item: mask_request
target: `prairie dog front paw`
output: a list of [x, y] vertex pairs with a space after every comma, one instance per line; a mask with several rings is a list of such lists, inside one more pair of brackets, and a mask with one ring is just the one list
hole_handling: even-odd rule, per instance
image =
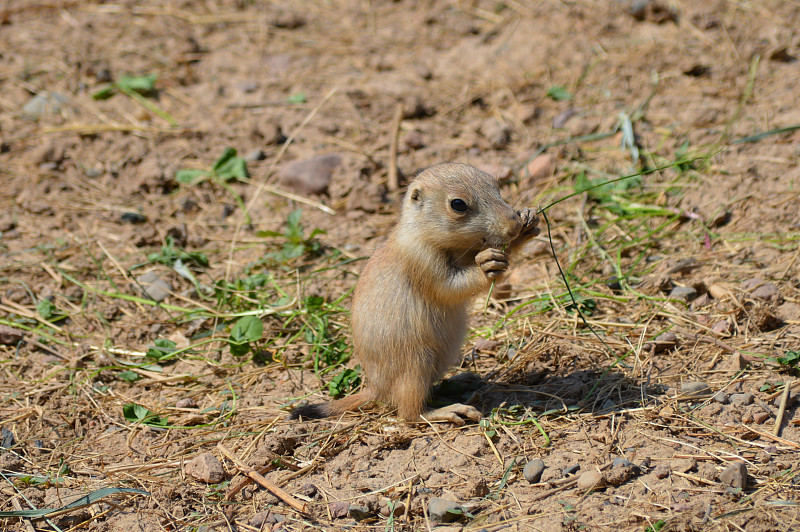
[[517, 238], [518, 239], [528, 239], [537, 236], [540, 232], [538, 225], [538, 217], [534, 210], [526, 208], [517, 212], [522, 222], [522, 228]]
[[475, 260], [477, 264], [489, 279], [494, 279], [503, 275], [508, 268], [509, 264], [508, 257], [504, 251], [492, 248], [488, 248], [477, 254]]

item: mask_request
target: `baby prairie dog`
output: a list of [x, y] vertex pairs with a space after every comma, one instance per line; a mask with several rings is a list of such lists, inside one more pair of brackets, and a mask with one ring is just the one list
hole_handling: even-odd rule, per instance
[[474, 407], [458, 404], [430, 411], [425, 410], [431, 386], [452, 366], [460, 363], [462, 346], [467, 332], [469, 306], [476, 296], [486, 292], [493, 281], [503, 276], [509, 265], [509, 256], [539, 232], [536, 214], [529, 209], [516, 211], [501, 198], [497, 182], [493, 177], [469, 165], [449, 163], [432, 166], [420, 173], [410, 184], [404, 197], [400, 219], [385, 243], [368, 261], [356, 286], [352, 311], [352, 337], [354, 354], [364, 370], [365, 386], [361, 392], [337, 401], [298, 407], [292, 411], [291, 417], [317, 418], [343, 414], [374, 400], [387, 402], [397, 407], [399, 416], [409, 421], [424, 419], [464, 424], [462, 416], [476, 421], [482, 416]]

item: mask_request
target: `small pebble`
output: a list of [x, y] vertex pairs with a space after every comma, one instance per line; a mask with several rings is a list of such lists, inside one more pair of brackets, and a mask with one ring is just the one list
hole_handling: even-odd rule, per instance
[[120, 218], [122, 222], [127, 223], [138, 225], [146, 222], [148, 218], [144, 215], [139, 213], [133, 212], [124, 212]]
[[479, 339], [475, 341], [474, 346], [476, 350], [484, 352], [489, 352], [494, 351], [498, 347], [499, 343], [498, 341], [492, 340], [483, 339]]
[[719, 391], [711, 398], [716, 402], [722, 404], [727, 404], [729, 399], [727, 394], [723, 391]]
[[530, 182], [535, 183], [549, 177], [555, 172], [556, 166], [556, 159], [554, 155], [544, 153], [538, 156], [531, 161], [527, 166], [527, 171], [530, 178]]
[[734, 371], [738, 372], [744, 369], [748, 366], [747, 360], [739, 353], [733, 353], [728, 359], [725, 364], [724, 368], [729, 371]]
[[543, 460], [539, 459], [534, 459], [527, 463], [523, 470], [523, 475], [526, 480], [530, 483], [535, 483], [539, 482], [543, 473], [545, 468], [545, 464]]
[[342, 163], [341, 157], [336, 154], [325, 154], [307, 159], [292, 162], [278, 171], [278, 179], [280, 183], [304, 194], [321, 194], [326, 193], [334, 172]]
[[680, 286], [676, 286], [676, 287], [672, 289], [669, 295], [670, 298], [685, 301], [690, 301], [694, 300], [697, 296], [697, 291], [695, 288], [688, 286], [684, 287]]
[[586, 491], [602, 487], [604, 486], [604, 479], [602, 473], [595, 471], [586, 471], [580, 475], [577, 481], [577, 486], [579, 490]]
[[253, 162], [265, 160], [267, 157], [266, 153], [260, 149], [254, 149], [246, 154], [243, 159], [247, 162]]
[[731, 331], [731, 327], [730, 323], [726, 320], [722, 320], [715, 323], [712, 327], [712, 331], [719, 335], [726, 336], [730, 335]]
[[735, 462], [726, 468], [720, 475], [720, 482], [726, 486], [744, 489], [747, 483], [747, 469], [744, 462]]
[[70, 101], [67, 97], [55, 92], [47, 91], [41, 91], [34, 96], [23, 106], [22, 111], [28, 118], [34, 119], [38, 119], [48, 115], [53, 115], [60, 114], [63, 109]]
[[14, 345], [18, 343], [23, 337], [23, 331], [18, 329], [13, 328], [9, 326], [4, 325], [0, 325], [0, 345]]
[[459, 503], [441, 498], [433, 498], [429, 501], [429, 505], [428, 509], [431, 519], [436, 522], [447, 523], [457, 521], [463, 516], [463, 508]]
[[361, 521], [369, 517], [370, 517], [371, 513], [367, 507], [362, 505], [350, 504], [348, 511], [348, 515], [352, 518], [357, 521]]
[[501, 122], [493, 118], [484, 122], [480, 127], [480, 132], [489, 142], [494, 149], [503, 149], [507, 147], [511, 140], [512, 130], [507, 124]]
[[554, 117], [552, 121], [552, 125], [553, 129], [559, 129], [563, 128], [571, 117], [575, 115], [575, 110], [571, 107], [560, 113]]
[[157, 273], [151, 271], [137, 277], [137, 281], [142, 286], [143, 295], [155, 301], [159, 302], [169, 297], [172, 287], [168, 282], [160, 278]]
[[766, 421], [771, 417], [768, 413], [764, 412], [758, 412], [753, 414], [753, 419], [755, 423], [760, 424], [764, 423]]
[[222, 464], [215, 456], [210, 453], [202, 453], [185, 464], [184, 469], [186, 474], [200, 481], [213, 484], [219, 483], [226, 478], [226, 474]]
[[678, 338], [676, 334], [672, 332], [665, 332], [655, 337], [653, 341], [645, 344], [645, 347], [649, 349], [652, 345], [653, 353], [660, 353], [675, 348], [678, 343]]
[[194, 398], [188, 397], [180, 399], [176, 402], [176, 408], [196, 408], [197, 404]]
[[669, 476], [670, 471], [668, 466], [664, 464], [660, 464], [653, 469], [654, 476], [658, 479], [663, 479]]
[[747, 406], [753, 403], [754, 399], [753, 395], [749, 393], [737, 393], [730, 395], [729, 400], [732, 405], [739, 407]]
[[14, 435], [12, 431], [5, 427], [0, 428], [0, 448], [5, 449], [9, 449], [13, 448], [16, 444], [16, 440]]
[[335, 502], [328, 505], [330, 511], [333, 518], [343, 518], [348, 516], [350, 505], [347, 501], [340, 501], [339, 502]]
[[710, 393], [711, 389], [706, 383], [698, 381], [693, 381], [681, 384], [680, 392], [682, 396], [701, 396]]
[[672, 462], [672, 469], [679, 473], [686, 473], [692, 471], [696, 471], [698, 466], [697, 461], [691, 457], [687, 459], [678, 459]]
[[[389, 502], [392, 502], [388, 499], [382, 499], [379, 503], [379, 512], [381, 516], [385, 517], [389, 517], [390, 513], [390, 507]], [[400, 501], [396, 501], [393, 506], [393, 513], [394, 517], [399, 517], [405, 513], [405, 504]]]
[[424, 138], [421, 132], [416, 130], [412, 130], [406, 135], [404, 139], [405, 144], [410, 148], [415, 150], [420, 149], [425, 147], [425, 143]]
[[562, 470], [562, 475], [565, 477], [576, 473], [580, 468], [580, 464], [575, 463], [577, 464], [573, 464], [569, 465]]

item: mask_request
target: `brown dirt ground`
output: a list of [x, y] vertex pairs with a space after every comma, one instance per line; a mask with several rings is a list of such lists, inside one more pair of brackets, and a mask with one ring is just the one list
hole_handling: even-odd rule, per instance
[[[447, 527], [456, 530], [795, 530], [800, 526], [797, 404], [790, 401], [779, 437], [772, 436], [781, 383], [798, 377], [766, 359], [800, 349], [800, 146], [798, 85], [800, 4], [792, 1], [651, 2], [636, 19], [621, 1], [262, 1], [44, 2], [8, 0], [0, 8], [0, 311], [1, 414], [4, 509], [57, 506], [67, 496], [113, 485], [144, 489], [151, 495], [119, 495], [47, 521], [4, 519], [3, 530], [197, 530], [424, 530], [438, 526], [427, 513], [432, 496], [458, 500], [469, 515]], [[631, 233], [582, 194], [549, 209], [553, 244], [573, 283], [598, 304], [590, 320], [607, 341], [609, 352], [565, 306], [563, 285], [543, 234], [515, 265], [510, 302], [477, 303], [463, 371], [436, 396], [470, 401], [484, 412], [487, 423], [460, 427], [400, 423], [381, 407], [339, 420], [289, 422], [285, 410], [298, 397], [323, 400], [329, 375], [318, 378], [308, 360], [314, 346], [297, 333], [307, 316], [296, 312], [310, 295], [346, 308], [359, 268], [391, 226], [398, 205], [386, 187], [397, 104], [404, 112], [397, 135], [400, 178], [437, 161], [458, 160], [492, 170], [505, 179], [504, 195], [517, 205], [542, 206], [571, 192], [578, 172], [610, 179], [636, 170], [620, 133], [610, 134], [623, 113], [631, 118], [645, 167], [653, 168], [678, 159], [686, 141], [692, 154], [716, 153], [680, 174], [675, 167], [644, 176], [642, 186], [662, 212]], [[117, 376], [158, 338], [197, 342], [211, 334], [227, 336], [227, 320], [183, 311], [216, 308], [214, 298], [199, 299], [191, 283], [165, 264], [143, 264], [170, 236], [185, 250], [206, 253], [211, 265], [196, 274], [201, 285], [271, 271], [273, 283], [261, 289], [269, 304], [296, 303], [262, 319], [266, 330], [259, 347], [276, 361], [238, 359], [208, 343], [176, 362], [135, 369], [142, 378], [130, 384]], [[261, 148], [264, 158], [249, 163], [251, 182], [230, 184], [249, 206], [250, 226], [230, 191], [207, 182], [190, 187], [174, 181], [178, 168], [208, 168], [228, 145], [245, 154]], [[275, 173], [288, 163], [331, 152], [342, 158], [327, 192], [302, 203], [287, 196]], [[258, 230], [281, 230], [288, 214], [298, 207], [305, 227], [322, 229], [322, 253], [267, 267], [258, 259], [281, 248], [281, 240], [257, 235]], [[304, 515], [253, 483], [225, 501], [226, 490], [243, 482], [236, 466], [216, 448], [220, 442], [253, 468], [272, 466], [264, 475], [309, 507]], [[111, 78], [156, 73], [158, 94], [140, 101], [122, 94], [98, 101], [90, 96]], [[229, 483], [207, 485], [185, 474], [184, 463], [206, 451], [222, 460]], [[162, 308], [142, 301], [136, 277], [150, 269], [169, 281], [173, 290]], [[704, 381], [715, 392], [754, 394], [736, 404], [678, 397], [682, 383]], [[125, 420], [122, 406], [133, 402], [168, 417], [173, 428], [146, 427]], [[617, 294], [606, 286], [614, 260], [642, 276]], [[749, 479], [743, 491], [725, 487], [723, 469], [743, 460]], [[518, 465], [539, 457], [547, 464], [540, 483], [528, 483]], [[574, 479], [590, 470], [602, 471], [609, 486], [579, 490]], [[673, 285], [694, 287], [701, 296], [689, 305], [664, 297]], [[525, 165], [540, 151], [552, 157], [556, 168], [529, 176]], [[406, 512], [390, 521], [378, 511], [383, 498], [405, 505]], [[35, 308], [48, 299], [66, 318], [50, 324]], [[33, 118], [22, 109], [38, 94], [52, 105]], [[334, 312], [327, 327], [346, 339], [346, 312]], [[645, 342], [666, 330], [676, 336], [662, 351]], [[789, 130], [751, 142], [734, 140], [779, 127]], [[619, 456], [640, 468], [625, 474], [610, 465]], [[546, 97], [557, 84], [575, 96], [568, 101]], [[355, 522], [349, 504], [366, 507], [366, 518]], [[122, 214], [144, 214], [145, 223], [126, 223]], [[238, 311], [257, 307], [256, 292]]]

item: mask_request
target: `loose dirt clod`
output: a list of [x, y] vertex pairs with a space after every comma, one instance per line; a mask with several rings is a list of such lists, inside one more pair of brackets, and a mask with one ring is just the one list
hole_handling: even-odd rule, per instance
[[196, 479], [208, 483], [216, 484], [225, 479], [226, 473], [222, 464], [215, 456], [210, 453], [202, 453], [193, 459], [187, 462], [184, 467], [186, 473]]

